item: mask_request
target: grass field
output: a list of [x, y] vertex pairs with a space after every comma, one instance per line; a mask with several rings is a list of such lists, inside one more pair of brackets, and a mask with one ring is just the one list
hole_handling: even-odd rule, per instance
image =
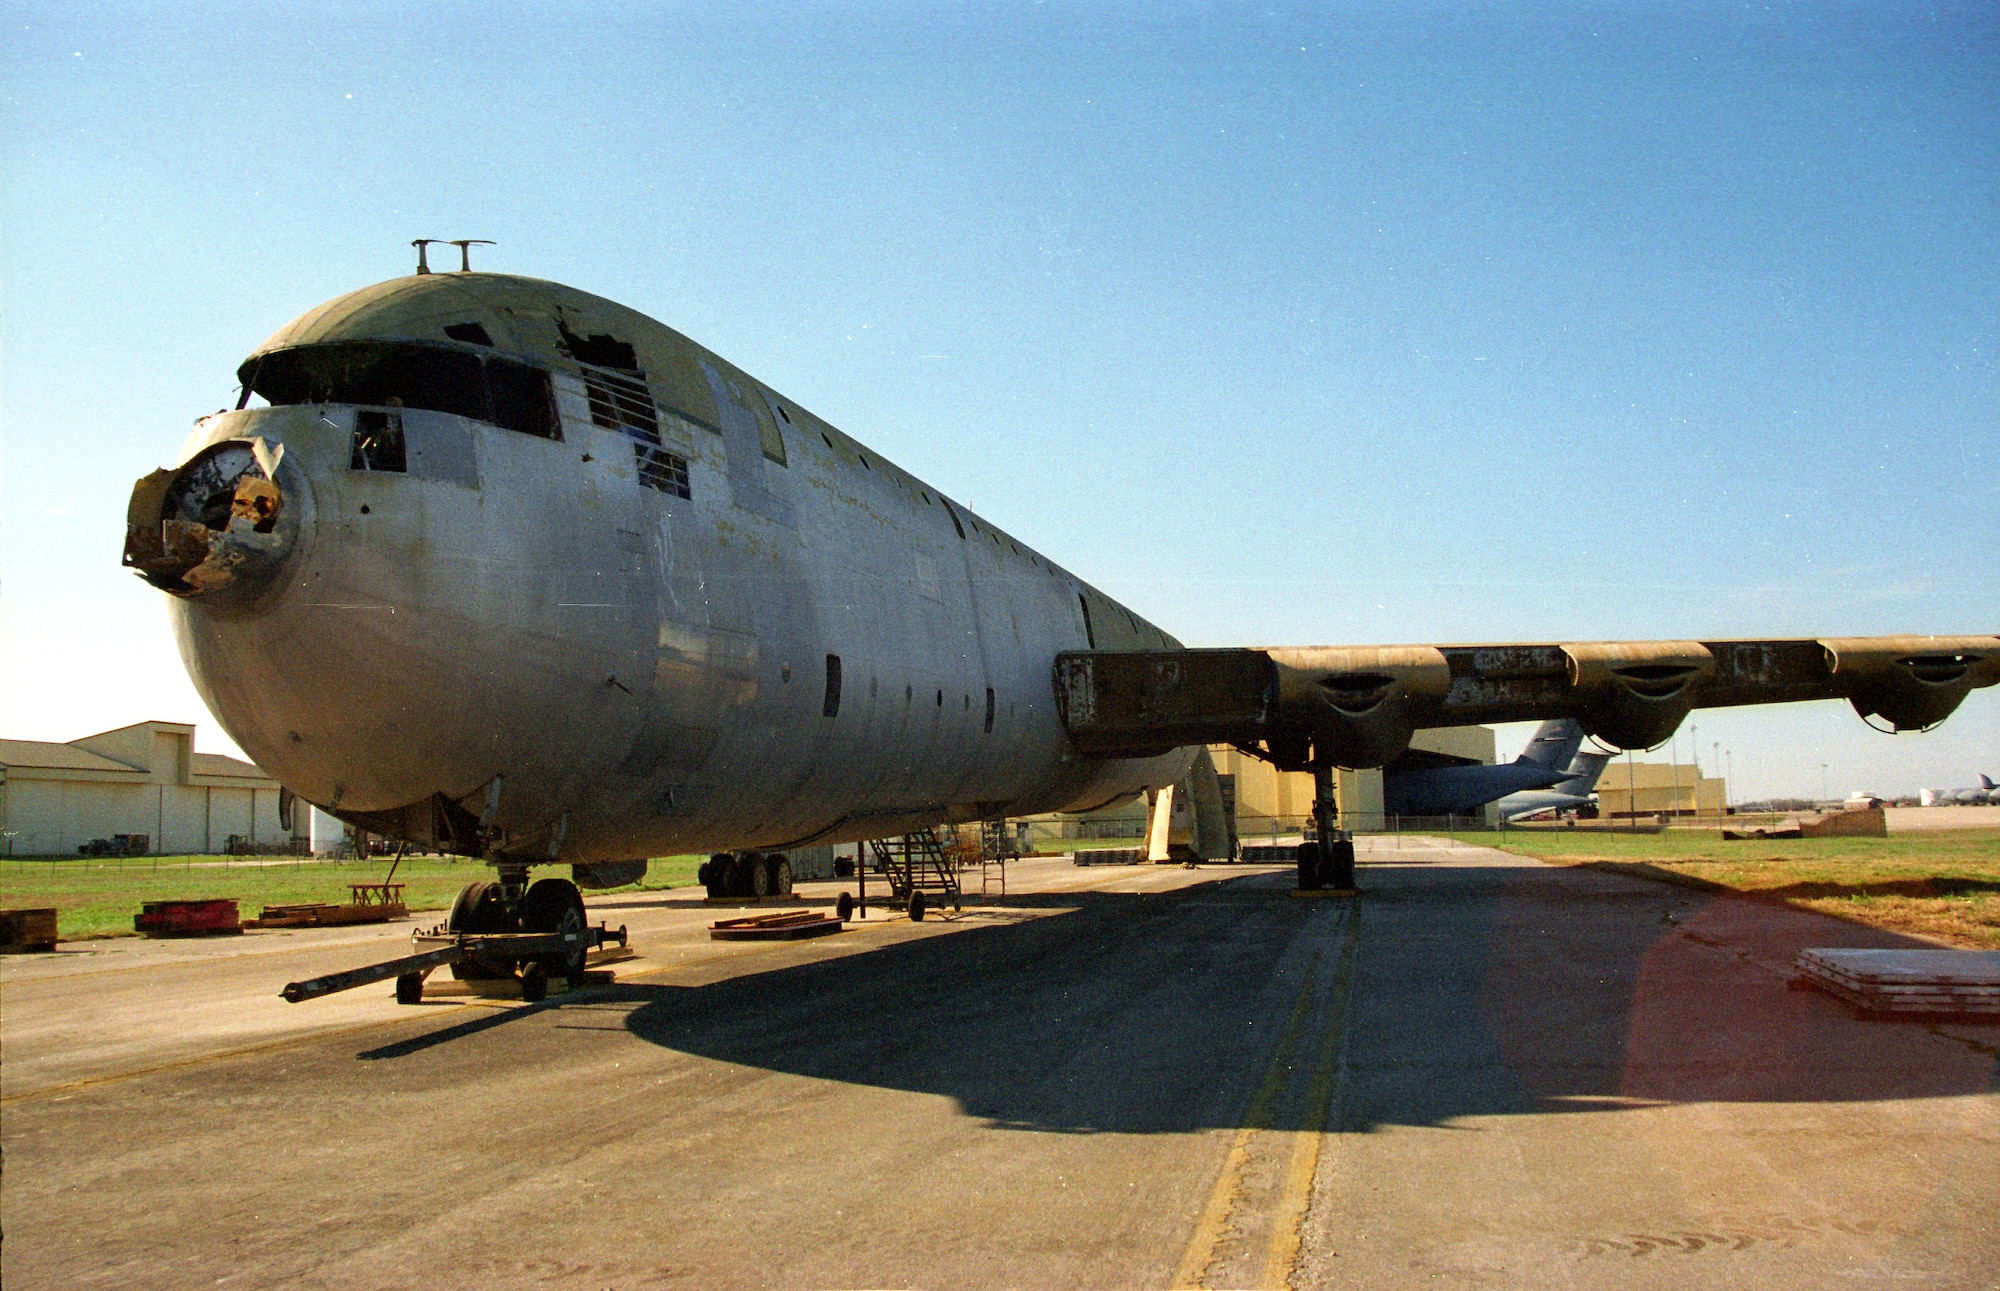
[[[154, 857], [0, 861], [0, 906], [14, 908], [54, 907], [58, 912], [58, 937], [63, 940], [134, 935], [133, 918], [147, 901], [236, 898], [242, 918], [253, 918], [267, 905], [349, 901], [349, 883], [383, 882], [390, 866], [387, 860], [337, 862], [209, 856]], [[444, 910], [464, 884], [492, 877], [492, 870], [476, 861], [422, 857], [405, 859], [397, 868], [393, 881], [405, 884], [404, 899], [411, 911]], [[692, 885], [701, 857], [688, 856], [655, 859], [642, 882], [612, 892], [656, 890]]]
[[2000, 949], [2000, 829], [1978, 829], [1858, 838], [1723, 841], [1718, 831], [1676, 829], [1657, 834], [1618, 834], [1578, 830], [1518, 831], [1461, 833], [1460, 840], [1566, 865], [1583, 865], [1788, 904], [1892, 931], [1915, 934], [1969, 948]]

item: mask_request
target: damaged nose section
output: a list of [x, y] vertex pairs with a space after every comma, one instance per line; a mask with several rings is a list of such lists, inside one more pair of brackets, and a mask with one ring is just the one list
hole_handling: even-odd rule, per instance
[[122, 563], [162, 590], [186, 598], [214, 598], [225, 592], [249, 592], [265, 584], [289, 551], [298, 533], [297, 506], [289, 504], [277, 481], [284, 448], [258, 438], [226, 441], [210, 446], [177, 470], [158, 470], [136, 482], [128, 508], [128, 527]]

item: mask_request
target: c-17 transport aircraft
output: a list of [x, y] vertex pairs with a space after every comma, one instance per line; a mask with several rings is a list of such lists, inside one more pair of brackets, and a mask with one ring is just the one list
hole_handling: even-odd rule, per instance
[[2000, 638], [1989, 636], [1187, 649], [1171, 635], [695, 342], [626, 307], [552, 282], [482, 272], [430, 273], [419, 271], [327, 301], [281, 328], [242, 363], [239, 406], [198, 420], [174, 467], [142, 478], [131, 495], [124, 562], [170, 595], [175, 638], [198, 692], [240, 748], [294, 793], [359, 828], [492, 863], [498, 881], [468, 886], [447, 922], [473, 932], [580, 927], [583, 900], [568, 879], [527, 880], [531, 867], [563, 862], [584, 887], [632, 882], [651, 855], [724, 852], [710, 873], [757, 876], [768, 852], [890, 836], [939, 824], [1098, 806], [1191, 777], [1197, 805], [1219, 801], [1203, 746], [1221, 742], [1315, 778], [1317, 838], [1300, 856], [1303, 885], [1352, 887], [1354, 851], [1337, 830], [1332, 769], [1389, 763], [1419, 728], [1570, 717], [1611, 747], [1649, 747], [1665, 740], [1692, 708], [1839, 698], [1899, 731], [1941, 722], [1971, 689], [2000, 682]]

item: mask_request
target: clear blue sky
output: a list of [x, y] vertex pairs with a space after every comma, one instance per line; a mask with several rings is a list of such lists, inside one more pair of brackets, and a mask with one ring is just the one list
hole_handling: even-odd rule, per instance
[[[236, 362], [281, 323], [327, 297], [410, 270], [412, 236], [496, 238], [479, 267], [555, 279], [620, 300], [690, 334], [1197, 645], [2000, 631], [2000, 10], [1989, 4], [1365, 5], [84, 5], [4, 3], [4, 567], [0, 567], [0, 734], [61, 740], [148, 716], [200, 721], [206, 748], [229, 747], [182, 677], [157, 594], [116, 566], [130, 482], [173, 457], [192, 419], [231, 401]], [[2000, 768], [2000, 693], [1983, 691], [1937, 733], [1876, 736], [1840, 704], [1696, 717], [1702, 754], [1730, 748], [1738, 795], [1962, 786]]]

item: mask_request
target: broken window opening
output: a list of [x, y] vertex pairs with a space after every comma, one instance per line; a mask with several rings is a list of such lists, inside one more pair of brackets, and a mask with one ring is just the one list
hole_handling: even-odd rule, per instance
[[406, 449], [401, 414], [397, 412], [362, 409], [356, 413], [349, 466], [351, 470], [403, 473], [407, 471]]
[[995, 690], [989, 686], [985, 692], [986, 704], [985, 708], [984, 733], [991, 734], [994, 728], [996, 701]]
[[832, 718], [837, 716], [840, 706], [842, 674], [842, 665], [840, 655], [828, 653], [825, 657], [826, 674], [823, 707], [823, 717]]
[[361, 341], [298, 346], [250, 358], [237, 372], [247, 390], [275, 405], [342, 404], [437, 411], [552, 440], [562, 439], [548, 372], [512, 360], [484, 356], [438, 343]]
[[676, 454], [641, 443], [633, 443], [635, 463], [641, 485], [684, 499], [691, 499], [691, 492], [687, 461]]
[[834, 448], [833, 442], [831, 441], [830, 437], [825, 434], [825, 432], [821, 432], [821, 436], [826, 445], [830, 450]]
[[941, 498], [940, 500], [950, 519], [957, 536], [963, 541], [966, 537], [965, 531], [953, 506]]
[[657, 409], [643, 372], [630, 374], [586, 368], [581, 371], [593, 424], [620, 432], [654, 446], [660, 446]]
[[449, 325], [443, 329], [446, 335], [452, 339], [467, 343], [488, 347], [492, 347], [494, 343], [482, 324], [476, 321]]
[[580, 363], [592, 366], [638, 372], [639, 366], [634, 347], [606, 333], [580, 336], [570, 331], [563, 320], [557, 319], [557, 327], [562, 347], [566, 353]]
[[1094, 630], [1087, 599], [1083, 594], [1079, 592], [1078, 599], [1082, 611], [1088, 648], [1092, 650], [1096, 649]]

